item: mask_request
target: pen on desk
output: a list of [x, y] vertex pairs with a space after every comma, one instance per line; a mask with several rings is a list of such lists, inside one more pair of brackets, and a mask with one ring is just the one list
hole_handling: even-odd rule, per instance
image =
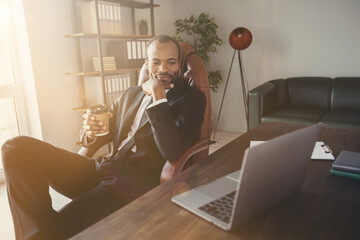
[[322, 143], [321, 148], [322, 146], [326, 154], [327, 153], [332, 153], [332, 151], [328, 145], [323, 144]]

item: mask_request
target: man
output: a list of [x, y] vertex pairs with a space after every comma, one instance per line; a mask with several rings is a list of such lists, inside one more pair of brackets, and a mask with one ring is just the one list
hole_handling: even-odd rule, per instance
[[[166, 160], [174, 160], [181, 156], [198, 134], [203, 119], [206, 103], [204, 94], [184, 83], [179, 75], [179, 44], [168, 36], [158, 36], [149, 41], [145, 64], [149, 72], [150, 79], [140, 86], [129, 88], [123, 96], [114, 103], [111, 109], [110, 133], [106, 136], [95, 138], [96, 134], [103, 132], [103, 123], [97, 120], [93, 116], [85, 115], [84, 126], [86, 133], [85, 139], [91, 144], [112, 139], [114, 150], [111, 157], [95, 159], [89, 158], [57, 148], [47, 143], [28, 137], [23, 136], [8, 140], [2, 147], [2, 153], [7, 185], [10, 206], [14, 222], [17, 239], [61, 239], [70, 237], [123, 206], [142, 194], [159, 184], [160, 172]], [[73, 200], [58, 212], [52, 209], [50, 196], [48, 191], [49, 185], [62, 194]]]

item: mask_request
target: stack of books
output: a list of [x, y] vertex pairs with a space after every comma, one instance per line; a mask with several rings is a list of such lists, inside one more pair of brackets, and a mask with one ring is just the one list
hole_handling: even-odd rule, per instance
[[[115, 56], [111, 56], [109, 57], [103, 57], [103, 63], [104, 71], [107, 71], [116, 70]], [[93, 66], [95, 71], [100, 71], [100, 58], [98, 57], [93, 57]]]
[[357, 180], [360, 180], [360, 153], [358, 152], [342, 151], [332, 165], [332, 169], [330, 170], [330, 174], [342, 177], [349, 178]]

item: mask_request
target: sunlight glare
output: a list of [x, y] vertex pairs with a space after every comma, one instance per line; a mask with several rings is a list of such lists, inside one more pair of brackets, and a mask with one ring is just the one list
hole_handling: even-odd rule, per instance
[[7, 24], [8, 18], [9, 20], [10, 12], [10, 8], [6, 6], [2, 3], [0, 5], [0, 24]]

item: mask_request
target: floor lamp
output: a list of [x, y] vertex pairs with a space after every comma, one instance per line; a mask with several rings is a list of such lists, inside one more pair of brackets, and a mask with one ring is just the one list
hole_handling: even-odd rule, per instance
[[237, 52], [239, 63], [241, 82], [243, 98], [244, 107], [246, 119], [247, 126], [248, 128], [248, 106], [247, 87], [247, 83], [244, 77], [244, 72], [241, 55], [241, 51], [249, 47], [252, 41], [252, 36], [251, 32], [247, 29], [243, 27], [238, 27], [232, 31], [229, 37], [229, 42], [231, 46], [234, 50], [230, 67], [228, 74], [224, 91], [217, 120], [213, 136], [213, 140], [215, 137], [220, 117], [227, 88], [232, 67], [234, 59], [236, 52]]

